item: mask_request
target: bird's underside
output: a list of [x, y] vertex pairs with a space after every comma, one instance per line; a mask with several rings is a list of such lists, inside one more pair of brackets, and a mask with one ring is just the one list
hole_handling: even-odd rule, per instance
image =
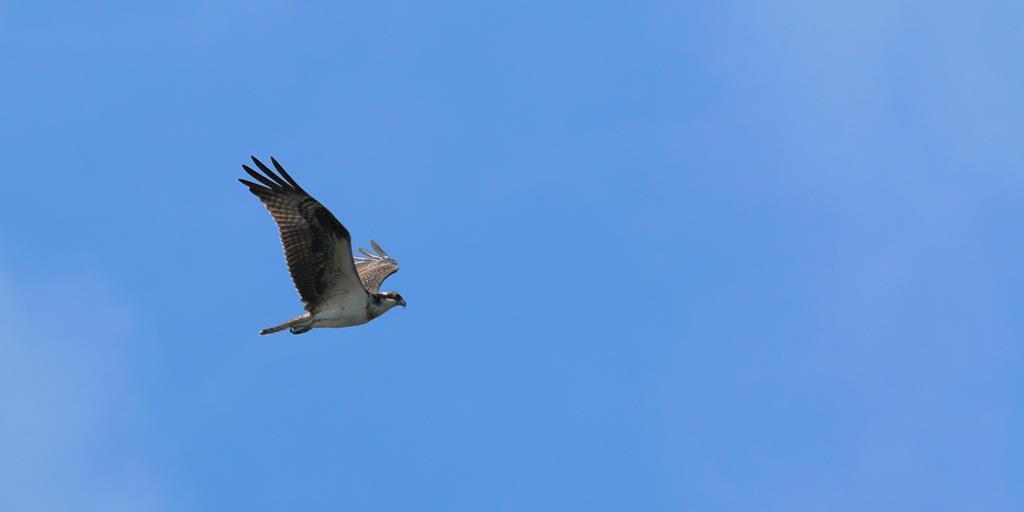
[[398, 269], [398, 263], [371, 240], [374, 252], [359, 248], [364, 257], [356, 258], [352, 253], [350, 233], [331, 212], [302, 189], [275, 159], [271, 158], [276, 173], [256, 158], [251, 159], [261, 173], [244, 164], [242, 169], [257, 182], [239, 179], [265, 206], [277, 223], [290, 275], [305, 306], [305, 313], [279, 325], [259, 331], [262, 336], [288, 329], [295, 335], [320, 327], [345, 327], [363, 324], [379, 316], [396, 305], [405, 306], [405, 300], [396, 292], [379, 290], [381, 283]]

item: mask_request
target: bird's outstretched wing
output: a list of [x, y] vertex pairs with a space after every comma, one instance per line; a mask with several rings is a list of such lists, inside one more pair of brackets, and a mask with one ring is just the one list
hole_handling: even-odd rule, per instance
[[357, 250], [366, 257], [355, 257], [358, 274], [364, 288], [371, 293], [378, 293], [381, 284], [388, 277], [398, 271], [399, 266], [397, 261], [390, 257], [376, 242], [371, 240], [371, 246], [375, 252], [369, 251], [361, 247]]
[[307, 311], [314, 311], [317, 306], [333, 296], [351, 293], [366, 293], [355, 269], [351, 248], [350, 234], [329, 210], [303, 190], [275, 159], [271, 158], [277, 174], [253, 156], [252, 161], [261, 170], [262, 174], [243, 164], [243, 168], [257, 183], [243, 179], [239, 179], [266, 207], [278, 225], [288, 267], [293, 281]]

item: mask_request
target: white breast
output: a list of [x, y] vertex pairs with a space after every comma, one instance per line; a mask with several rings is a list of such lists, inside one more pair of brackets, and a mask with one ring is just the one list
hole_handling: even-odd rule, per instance
[[322, 305], [313, 316], [315, 327], [341, 327], [359, 325], [367, 322], [368, 318], [366, 313], [367, 297], [365, 293], [356, 292], [333, 297]]

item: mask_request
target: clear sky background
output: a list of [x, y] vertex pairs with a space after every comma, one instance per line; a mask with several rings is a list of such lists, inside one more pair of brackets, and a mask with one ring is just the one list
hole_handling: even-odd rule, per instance
[[[1022, 258], [1024, 76], [1021, 2], [799, 1], [654, 2], [305, 2], [249, 1], [0, 2], [0, 177], [0, 509], [13, 511], [346, 510], [387, 511], [714, 511], [1021, 510], [1024, 505]], [[375, 238], [403, 264], [386, 286], [401, 291], [410, 305], [360, 328], [258, 337], [256, 331], [300, 313], [270, 216], [236, 180], [248, 156], [276, 157], [349, 228], [359, 246]]]

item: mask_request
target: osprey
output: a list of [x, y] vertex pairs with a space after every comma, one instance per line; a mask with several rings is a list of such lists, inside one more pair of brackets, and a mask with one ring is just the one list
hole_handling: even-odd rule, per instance
[[381, 315], [397, 305], [406, 306], [405, 299], [395, 291], [378, 291], [382, 282], [398, 270], [398, 264], [376, 242], [370, 241], [374, 252], [359, 248], [364, 257], [353, 257], [350, 233], [324, 206], [304, 191], [276, 160], [270, 157], [277, 174], [255, 157], [250, 157], [262, 174], [243, 163], [244, 172], [260, 183], [239, 179], [263, 203], [278, 225], [290, 275], [307, 312], [279, 325], [261, 330], [260, 335], [275, 333], [288, 328], [292, 334], [301, 334], [318, 327], [343, 327], [363, 324]]

